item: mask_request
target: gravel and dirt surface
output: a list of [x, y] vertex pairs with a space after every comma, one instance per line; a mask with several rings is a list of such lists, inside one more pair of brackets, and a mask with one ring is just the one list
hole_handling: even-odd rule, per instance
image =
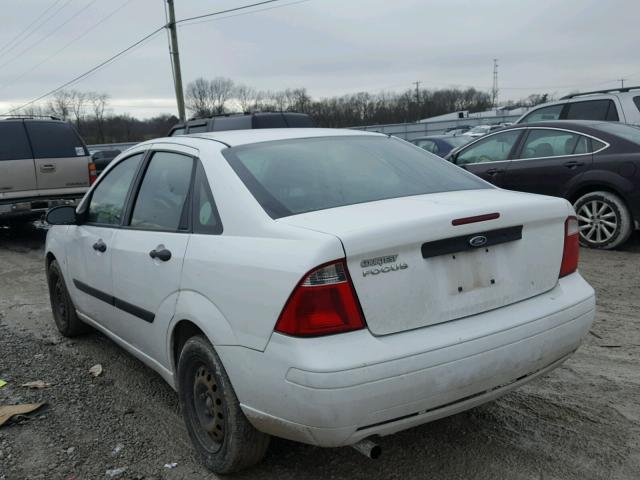
[[[373, 462], [350, 448], [324, 449], [274, 439], [263, 464], [233, 477], [243, 479], [329, 479], [425, 478], [434, 479], [640, 479], [640, 236], [621, 250], [611, 252], [582, 250], [581, 272], [598, 291], [597, 319], [582, 348], [560, 368], [496, 402], [380, 440], [384, 456]], [[58, 334], [52, 321], [43, 269], [43, 248], [45, 231], [29, 228], [17, 231], [0, 228], [0, 379], [10, 382], [0, 389], [0, 405], [45, 402], [45, 408], [0, 428], [0, 480], [45, 479], [213, 479], [194, 456], [181, 418], [176, 393], [156, 374], [97, 332], [69, 341]], [[52, 385], [42, 390], [31, 390], [19, 385], [39, 379]], [[88, 371], [94, 364], [102, 364], [103, 374], [94, 378]], [[174, 469], [164, 466], [176, 462]]]

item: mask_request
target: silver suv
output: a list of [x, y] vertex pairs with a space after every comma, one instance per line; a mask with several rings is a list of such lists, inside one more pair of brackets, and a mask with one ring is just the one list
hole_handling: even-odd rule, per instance
[[516, 123], [527, 123], [551, 120], [590, 120], [613, 121], [636, 125], [640, 125], [640, 86], [580, 93], [568, 95], [555, 102], [551, 102], [540, 105], [530, 110], [518, 119]]
[[7, 117], [0, 120], [0, 224], [26, 221], [38, 217], [49, 208], [56, 205], [72, 205], [81, 199], [95, 178], [95, 167], [90, 161], [89, 153], [81, 137], [71, 124], [52, 117], [41, 118], [29, 117]]

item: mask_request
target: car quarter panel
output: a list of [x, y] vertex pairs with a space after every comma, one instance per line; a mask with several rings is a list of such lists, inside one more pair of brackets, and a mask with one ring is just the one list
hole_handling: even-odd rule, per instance
[[[181, 291], [186, 293], [184, 298], [204, 297], [210, 300], [211, 305], [206, 307], [199, 301], [193, 309], [181, 296], [175, 319], [196, 318], [211, 332], [209, 338], [214, 344], [231, 342], [262, 351], [268, 342], [280, 313], [291, 293], [304, 274], [319, 265], [345, 256], [341, 242], [332, 235], [279, 224], [268, 216], [219, 152], [226, 147], [220, 143], [211, 141], [201, 142], [200, 158], [213, 194], [223, 227], [222, 235], [192, 233], [184, 260]], [[232, 330], [232, 336], [217, 313], [218, 311]], [[214, 324], [223, 325], [222, 331], [214, 333]], [[201, 314], [207, 312], [215, 316], [202, 318]]]

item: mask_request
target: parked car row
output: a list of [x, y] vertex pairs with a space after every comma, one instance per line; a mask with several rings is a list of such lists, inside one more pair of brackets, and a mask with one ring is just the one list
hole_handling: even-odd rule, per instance
[[557, 121], [517, 124], [489, 134], [451, 152], [447, 158], [457, 165], [502, 188], [566, 198], [573, 204], [578, 214], [581, 244], [589, 247], [609, 249], [617, 247], [626, 241], [634, 229], [640, 229], [640, 128], [619, 123], [590, 121]]

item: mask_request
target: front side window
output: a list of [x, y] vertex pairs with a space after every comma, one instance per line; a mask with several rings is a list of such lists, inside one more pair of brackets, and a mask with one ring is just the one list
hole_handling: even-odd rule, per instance
[[207, 130], [207, 125], [205, 124], [201, 124], [199, 125], [195, 125], [189, 126], [188, 132], [189, 134], [206, 132]]
[[559, 105], [554, 105], [537, 109], [525, 116], [519, 123], [527, 123], [543, 121], [549, 121], [558, 120], [562, 111], [564, 104], [557, 104]]
[[87, 220], [88, 222], [109, 225], [119, 225], [121, 221], [126, 198], [137, 170], [143, 158], [144, 154], [140, 153], [127, 158], [119, 163], [109, 171], [96, 187], [93, 192], [89, 206]]
[[184, 135], [185, 133], [185, 129], [184, 127], [180, 127], [173, 130], [172, 131], [169, 136], [177, 136]]
[[566, 117], [567, 120], [585, 120], [618, 121], [619, 119], [615, 105], [613, 101], [605, 99], [606, 100], [596, 100], [576, 102], [569, 102]]
[[640, 96], [636, 96], [632, 98], [635, 105], [639, 112], [640, 110]]
[[130, 223], [132, 227], [156, 230], [176, 231], [183, 228], [184, 212], [188, 197], [194, 159], [181, 154], [166, 152], [155, 152], [147, 168], [136, 199]]
[[533, 158], [539, 158], [570, 155], [580, 153], [587, 153], [588, 148], [588, 138], [578, 134], [560, 130], [534, 129], [529, 132], [521, 151], [520, 158], [524, 159]]
[[493, 135], [478, 141], [466, 149], [464, 149], [456, 156], [456, 164], [461, 165], [478, 163], [482, 163], [507, 160], [512, 149], [520, 135], [521, 130], [512, 130]]
[[352, 135], [346, 136], [311, 138], [264, 142], [226, 149], [222, 153], [236, 173], [272, 219], [307, 212], [386, 199], [450, 191], [491, 188], [486, 183], [438, 157], [392, 137]]

